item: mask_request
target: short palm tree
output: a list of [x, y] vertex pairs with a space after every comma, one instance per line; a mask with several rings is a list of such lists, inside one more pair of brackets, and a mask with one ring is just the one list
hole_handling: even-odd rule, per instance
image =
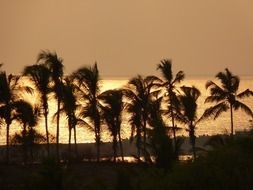
[[175, 122], [175, 115], [178, 111], [179, 107], [178, 93], [177, 88], [177, 84], [178, 84], [183, 80], [185, 76], [183, 71], [178, 71], [174, 78], [172, 70], [172, 65], [171, 60], [165, 59], [163, 60], [161, 60], [160, 64], [158, 64], [157, 70], [158, 68], [161, 72], [164, 80], [162, 84], [165, 87], [166, 91], [166, 95], [168, 98], [168, 111], [171, 118], [173, 135], [174, 143], [174, 147], [176, 155], [176, 157], [178, 153], [177, 147], [177, 143], [176, 134], [177, 128]]
[[113, 141], [114, 161], [116, 162], [117, 152], [117, 144], [119, 140], [120, 149], [122, 160], [123, 162], [124, 160], [123, 148], [122, 144], [121, 133], [122, 113], [124, 109], [125, 105], [123, 101], [123, 91], [119, 89], [117, 90], [109, 90], [102, 93], [99, 97], [103, 102], [105, 106], [102, 106], [102, 116], [106, 123], [113, 139]]
[[15, 108], [15, 104], [13, 103], [19, 99], [19, 95], [21, 95], [17, 92], [22, 92], [26, 91], [27, 92], [32, 93], [32, 89], [26, 86], [21, 86], [19, 82], [20, 76], [16, 76], [12, 75], [13, 74], [7, 75], [5, 71], [0, 71], [0, 117], [5, 121], [6, 125], [6, 158], [7, 164], [9, 161], [9, 136], [10, 126], [13, 120], [13, 111]]
[[180, 105], [180, 112], [177, 113], [176, 118], [179, 122], [186, 124], [188, 127], [187, 131], [189, 132], [190, 144], [191, 142], [193, 154], [193, 158], [196, 159], [196, 155], [195, 140], [196, 139], [195, 132], [196, 124], [200, 121], [197, 116], [197, 112], [198, 106], [197, 101], [201, 94], [199, 90], [195, 87], [190, 87], [182, 86], [181, 88], [182, 94], [179, 95]]
[[[26, 165], [27, 159], [27, 153], [29, 147], [32, 153], [32, 146], [33, 142], [31, 140], [30, 132], [34, 130], [32, 129], [37, 125], [40, 115], [39, 109], [35, 107], [35, 108], [28, 102], [23, 100], [19, 100], [14, 103], [15, 110], [12, 118], [18, 121], [23, 124], [22, 135], [21, 134], [22, 138], [23, 142], [22, 141], [24, 153], [24, 162]], [[28, 126], [28, 131], [27, 129]]]
[[95, 138], [97, 153], [97, 160], [99, 163], [100, 159], [100, 155], [101, 133], [101, 105], [100, 105], [98, 97], [100, 93], [100, 81], [99, 71], [96, 63], [95, 62], [94, 66], [90, 67], [86, 67], [86, 66], [79, 69], [75, 72], [74, 71], [73, 76], [79, 87], [80, 100], [83, 101], [83, 105], [81, 109], [81, 116], [88, 119], [87, 126], [88, 126], [94, 130], [95, 134]]
[[37, 62], [45, 65], [46, 66], [47, 66], [51, 73], [51, 77], [53, 82], [53, 90], [55, 94], [55, 96], [57, 100], [57, 115], [56, 122], [57, 120], [56, 133], [56, 153], [57, 159], [59, 162], [60, 157], [59, 148], [59, 139], [60, 131], [59, 133], [60, 123], [60, 106], [62, 99], [62, 86], [63, 70], [63, 66], [62, 62], [63, 62], [62, 58], [58, 57], [58, 56], [55, 52], [45, 51], [41, 51], [38, 56], [37, 61]]
[[49, 85], [50, 81], [50, 70], [44, 65], [40, 64], [36, 64], [34, 65], [25, 67], [24, 72], [23, 70], [23, 75], [28, 76], [29, 78], [36, 88], [39, 94], [39, 98], [40, 104], [43, 110], [43, 114], [45, 119], [45, 128], [46, 132], [47, 148], [47, 152], [48, 156], [50, 152], [49, 141], [48, 121], [48, 115], [49, 111], [48, 104], [48, 94], [49, 94], [51, 90]]
[[[130, 122], [132, 129], [131, 137], [132, 136], [133, 138], [134, 132], [135, 130], [136, 132], [136, 136], [137, 156], [139, 160], [140, 158], [140, 154], [141, 142], [143, 145], [143, 151], [144, 155], [145, 155], [147, 151], [146, 147], [147, 141], [147, 123], [149, 111], [149, 107], [150, 101], [154, 94], [158, 92], [156, 88], [158, 83], [162, 82], [161, 81], [160, 79], [154, 76], [148, 76], [144, 78], [139, 75], [138, 76], [131, 79], [130, 79], [126, 88], [124, 91], [125, 95], [129, 101], [127, 101], [127, 110], [130, 114]], [[143, 136], [143, 141], [142, 139]]]
[[208, 81], [206, 84], [206, 88], [211, 90], [210, 91], [210, 96], [207, 97], [205, 101], [207, 103], [215, 103], [217, 104], [213, 106], [205, 110], [205, 111], [202, 118], [204, 119], [205, 118], [212, 117], [215, 119], [219, 117], [222, 113], [227, 111], [230, 110], [231, 128], [231, 136], [233, 137], [234, 132], [233, 111], [234, 110], [242, 109], [244, 112], [252, 117], [253, 117], [253, 114], [250, 108], [245, 104], [239, 101], [241, 99], [246, 97], [253, 96], [253, 92], [251, 90], [247, 89], [240, 93], [238, 93], [238, 89], [240, 84], [240, 80], [238, 76], [234, 75], [227, 69], [225, 69], [225, 72], [219, 72], [216, 76], [217, 79], [221, 82], [221, 86], [212, 81]]

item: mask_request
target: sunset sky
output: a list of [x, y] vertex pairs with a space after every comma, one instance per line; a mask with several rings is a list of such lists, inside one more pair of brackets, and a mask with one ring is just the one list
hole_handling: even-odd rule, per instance
[[45, 49], [56, 51], [58, 55], [64, 59], [65, 71], [69, 73], [84, 65], [89, 65], [97, 61], [102, 76], [109, 77], [156, 74], [156, 66], [162, 58], [172, 59], [174, 70], [184, 70], [187, 75], [213, 75], [227, 67], [236, 74], [243, 75], [253, 75], [253, 0], [247, 0], [0, 0], [0, 62], [4, 63], [4, 70], [13, 73], [20, 73], [24, 66], [35, 63], [36, 57], [40, 50]]

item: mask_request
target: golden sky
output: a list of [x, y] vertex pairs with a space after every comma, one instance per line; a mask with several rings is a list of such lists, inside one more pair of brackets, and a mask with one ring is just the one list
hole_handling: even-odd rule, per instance
[[4, 69], [13, 73], [20, 73], [24, 66], [35, 63], [37, 55], [41, 49], [55, 50], [64, 60], [65, 69], [67, 73], [71, 72], [84, 65], [92, 64], [97, 60], [102, 76], [133, 76], [137, 74], [157, 74], [156, 66], [162, 58], [172, 59], [174, 70], [184, 70], [187, 75], [213, 75], [227, 67], [236, 74], [243, 75], [253, 75], [253, 0], [247, 0], [0, 0], [0, 62], [4, 62]]

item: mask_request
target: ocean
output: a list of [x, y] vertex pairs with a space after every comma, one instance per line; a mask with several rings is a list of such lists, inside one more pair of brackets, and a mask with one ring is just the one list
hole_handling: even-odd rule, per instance
[[[197, 136], [204, 135], [209, 135], [229, 133], [230, 131], [230, 113], [228, 112], [223, 114], [215, 120], [210, 119], [204, 121], [197, 124], [196, 128], [196, 132]], [[208, 80], [212, 80], [215, 81], [213, 77], [192, 77], [185, 80], [179, 85], [195, 86], [201, 91], [201, 95], [198, 101], [198, 116], [200, 117], [203, 113], [205, 109], [212, 104], [204, 104], [205, 98], [209, 95], [209, 91], [205, 89], [205, 85]], [[234, 112], [234, 126], [235, 132], [239, 131], [248, 130], [252, 127], [250, 122], [251, 118], [243, 112], [239, 110]], [[77, 142], [80, 143], [94, 142], [95, 137], [93, 132], [86, 129], [82, 127], [77, 127]], [[123, 86], [127, 83], [128, 79], [107, 79], [102, 81], [102, 85], [101, 87], [102, 91], [110, 89], [119, 88]], [[68, 130], [67, 123], [63, 115], [61, 118], [60, 135], [60, 143], [68, 143]], [[50, 132], [54, 137], [56, 129], [56, 122], [52, 121], [52, 116], [56, 110], [56, 103], [52, 101], [48, 103], [50, 107], [49, 114], [51, 118], [50, 120], [49, 129]], [[248, 88], [253, 90], [253, 77], [241, 77], [239, 92]], [[131, 128], [128, 124], [126, 120], [123, 120], [122, 133], [122, 137], [126, 139], [130, 137], [130, 132]], [[10, 130], [10, 134], [12, 135], [22, 130], [22, 125], [16, 123], [12, 123]], [[0, 144], [5, 144], [6, 140], [5, 125], [2, 125], [0, 132]], [[109, 132], [103, 128], [102, 133], [102, 141], [106, 142], [111, 141], [111, 138]], [[44, 123], [44, 118], [42, 117], [40, 122], [38, 126], [36, 127], [40, 133], [45, 134]], [[246, 98], [242, 101], [246, 104], [253, 110], [253, 97]], [[187, 131], [185, 130], [187, 126], [176, 124], [183, 129], [177, 133], [180, 135], [188, 135]], [[31, 96], [33, 97], [28, 97], [29, 101], [36, 102], [36, 95]], [[165, 122], [171, 123], [169, 119]]]

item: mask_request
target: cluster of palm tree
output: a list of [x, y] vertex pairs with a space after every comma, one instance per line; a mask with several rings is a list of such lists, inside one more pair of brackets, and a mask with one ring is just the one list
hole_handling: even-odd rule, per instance
[[[173, 76], [171, 61], [166, 59], [161, 61], [158, 65], [157, 69], [161, 71], [162, 77], [150, 76], [143, 77], [139, 75], [129, 80], [126, 86], [119, 89], [111, 89], [101, 93], [101, 80], [96, 62], [93, 66], [86, 66], [79, 69], [68, 76], [64, 75], [63, 59], [58, 56], [55, 52], [45, 51], [40, 51], [36, 64], [25, 67], [22, 76], [7, 75], [4, 71], [0, 70], [0, 116], [2, 124], [6, 124], [6, 161], [9, 163], [10, 127], [14, 120], [23, 125], [22, 132], [14, 138], [23, 146], [24, 152], [24, 161], [26, 163], [29, 145], [41, 142], [42, 136], [34, 129], [43, 115], [45, 123], [45, 137], [47, 156], [51, 155], [50, 144], [51, 143], [49, 131], [51, 122], [49, 120], [49, 102], [52, 93], [57, 103], [57, 110], [53, 117], [56, 118], [56, 150], [55, 155], [60, 162], [60, 149], [59, 145], [60, 127], [60, 118], [65, 116], [68, 124], [69, 138], [69, 153], [72, 153], [71, 144], [72, 132], [73, 130], [75, 143], [74, 152], [75, 156], [78, 156], [76, 133], [76, 128], [78, 125], [88, 128], [94, 132], [97, 157], [97, 161], [100, 161], [101, 132], [101, 126], [106, 126], [112, 137], [113, 160], [116, 161], [119, 149], [122, 161], [124, 156], [121, 134], [123, 115], [128, 114], [128, 122], [131, 129], [131, 139], [136, 145], [136, 157], [140, 162], [142, 155], [146, 162], [152, 162], [151, 156], [155, 156], [155, 159], [158, 164], [168, 166], [168, 160], [178, 159], [180, 147], [180, 140], [177, 136], [177, 131], [183, 128], [177, 125], [185, 125], [189, 135], [193, 153], [193, 157], [196, 158], [196, 150], [195, 143], [196, 137], [195, 133], [196, 125], [203, 120], [212, 117], [215, 119], [220, 116], [223, 112], [230, 110], [231, 116], [231, 137], [234, 133], [233, 114], [233, 110], [242, 109], [253, 118], [253, 114], [250, 108], [238, 100], [246, 97], [253, 96], [253, 92], [248, 89], [240, 93], [238, 91], [240, 81], [238, 76], [234, 75], [227, 69], [223, 72], [217, 73], [216, 78], [220, 81], [220, 85], [212, 81], [206, 82], [206, 88], [210, 90], [210, 96], [206, 97], [206, 102], [217, 104], [205, 110], [202, 116], [198, 118], [198, 99], [202, 93], [194, 86], [179, 86], [181, 81], [185, 78], [184, 71], [179, 71]], [[38, 100], [35, 105], [23, 98], [24, 92], [33, 94], [35, 90], [38, 95]], [[22, 78], [30, 80], [33, 86], [26, 86], [20, 82]], [[30, 148], [31, 156], [33, 150]]]

